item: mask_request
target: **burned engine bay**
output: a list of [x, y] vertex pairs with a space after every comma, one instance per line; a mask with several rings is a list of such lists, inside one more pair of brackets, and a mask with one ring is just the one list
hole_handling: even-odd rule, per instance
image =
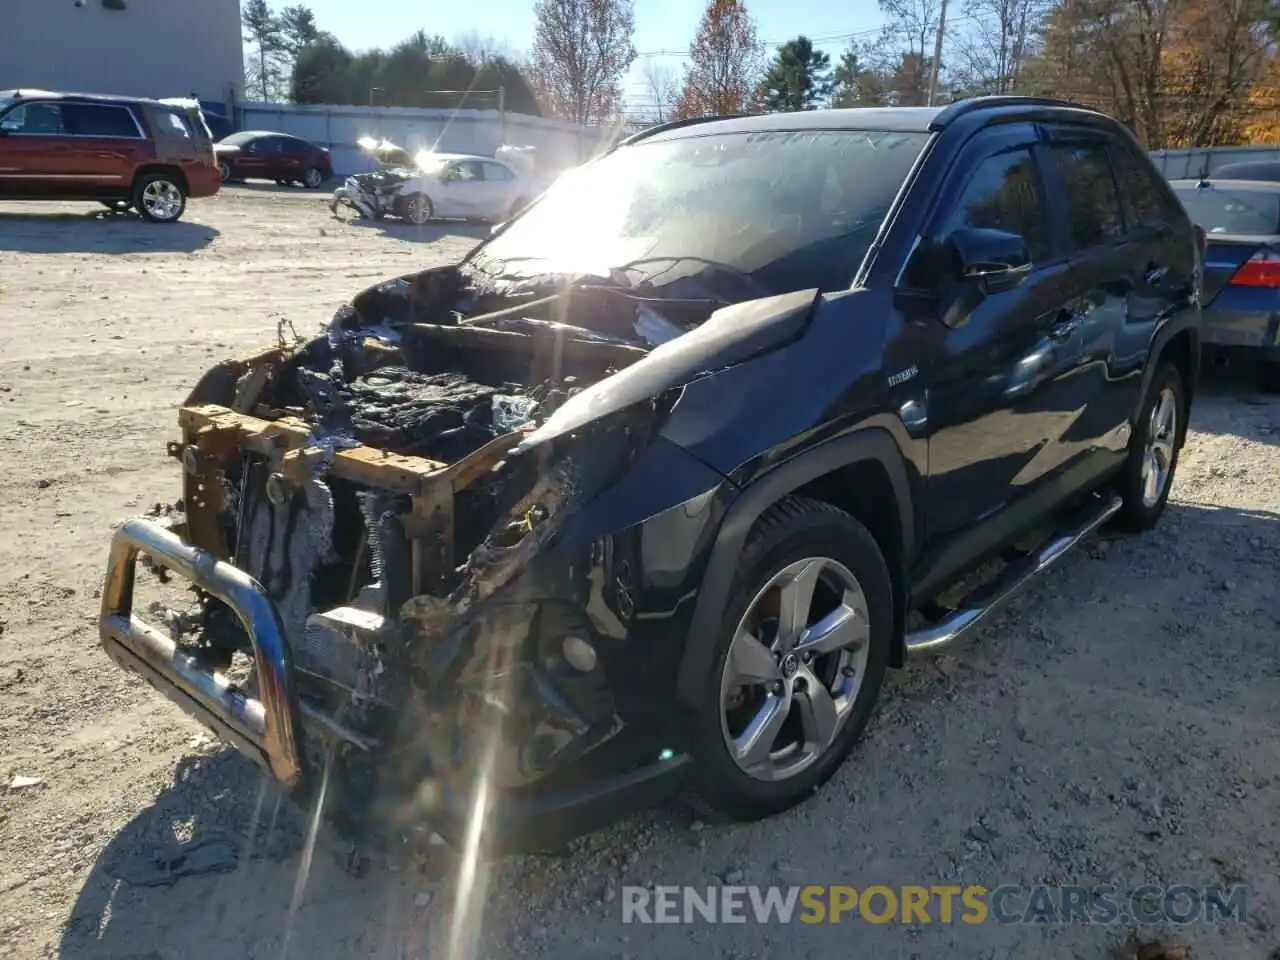
[[[603, 418], [570, 435], [521, 451], [520, 443], [580, 391], [644, 359], [656, 344], [682, 335], [706, 319], [714, 303], [690, 301], [657, 311], [651, 301], [606, 290], [514, 295], [470, 289], [454, 267], [378, 284], [340, 310], [322, 335], [214, 367], [195, 388], [179, 414], [184, 438], [169, 449], [184, 465], [184, 533], [188, 541], [247, 572], [265, 588], [280, 614], [306, 722], [355, 766], [391, 751], [401, 759], [392, 767], [419, 794], [422, 777], [466, 779], [489, 713], [507, 734], [496, 774], [499, 783], [520, 786], [609, 733], [614, 711], [597, 663], [577, 670], [544, 655], [546, 642], [590, 630], [570, 605], [529, 604], [518, 588], [520, 575], [578, 504], [622, 472], [659, 423], [671, 391]], [[182, 642], [221, 670], [252, 649], [230, 608], [203, 595], [200, 628]], [[554, 677], [526, 675], [538, 663]]]

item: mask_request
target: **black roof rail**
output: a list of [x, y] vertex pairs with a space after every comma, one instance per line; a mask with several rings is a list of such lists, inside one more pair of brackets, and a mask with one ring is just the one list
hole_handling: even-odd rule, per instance
[[614, 148], [630, 145], [652, 136], [672, 130], [720, 120], [734, 119], [743, 115], [706, 115], [665, 122], [648, 127], [618, 141]]
[[1055, 98], [1011, 95], [985, 95], [955, 101], [942, 109], [930, 125], [934, 129], [939, 129], [965, 115], [982, 110], [1002, 107], [1023, 106], [1057, 107], [1097, 112], [1080, 104]]

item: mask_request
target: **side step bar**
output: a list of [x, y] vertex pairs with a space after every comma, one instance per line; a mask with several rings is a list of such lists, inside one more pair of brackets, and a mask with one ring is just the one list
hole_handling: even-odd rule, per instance
[[1032, 582], [1098, 529], [1120, 509], [1122, 502], [1120, 497], [1112, 495], [1107, 497], [1095, 497], [1081, 520], [1055, 535], [1041, 548], [1010, 564], [1002, 574], [993, 581], [979, 587], [961, 601], [960, 605], [936, 624], [907, 634], [905, 641], [905, 650], [908, 658], [933, 653], [954, 643], [974, 630], [1002, 608]]

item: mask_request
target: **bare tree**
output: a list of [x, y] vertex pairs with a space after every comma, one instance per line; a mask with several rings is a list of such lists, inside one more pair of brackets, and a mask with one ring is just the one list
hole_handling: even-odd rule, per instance
[[632, 42], [635, 20], [632, 0], [537, 0], [534, 6], [536, 21], [532, 60], [533, 81], [547, 111], [552, 115], [581, 124], [611, 122], [617, 118], [621, 105], [620, 81], [635, 59], [636, 53]]
[[663, 123], [670, 119], [675, 107], [679, 94], [679, 88], [674, 71], [651, 60], [646, 62], [643, 71], [643, 80], [645, 87], [646, 108], [644, 112], [652, 115], [655, 123]]
[[477, 29], [463, 33], [455, 40], [453, 47], [473, 65], [482, 65], [498, 60], [513, 61], [517, 59], [511, 47], [491, 34], [481, 34]]
[[1045, 0], [966, 0], [961, 10], [972, 25], [955, 37], [949, 74], [955, 86], [970, 94], [1006, 94], [1018, 90], [1020, 73], [1044, 12]]
[[941, 0], [879, 0], [881, 11], [887, 22], [882, 32], [878, 66], [888, 77], [889, 102], [898, 106], [924, 105], [927, 101], [933, 49], [939, 20]]

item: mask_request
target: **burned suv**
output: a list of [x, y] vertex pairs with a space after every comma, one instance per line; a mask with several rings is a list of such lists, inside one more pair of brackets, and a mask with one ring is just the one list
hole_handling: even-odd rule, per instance
[[[1156, 524], [1168, 498], [1197, 380], [1202, 242], [1131, 134], [1107, 117], [1062, 103], [994, 97], [932, 109], [837, 110], [686, 122], [648, 130], [568, 175], [459, 262], [370, 287], [338, 311], [321, 335], [213, 367], [178, 412], [182, 435], [169, 449], [186, 470], [181, 511], [124, 523], [114, 540], [100, 621], [105, 648], [304, 798], [320, 798], [347, 829], [429, 823], [446, 838], [518, 846], [550, 843], [679, 793], [726, 818], [766, 817], [800, 802], [832, 774], [865, 728], [887, 668], [959, 640], [1105, 521], [1136, 531]], [[133, 615], [139, 554], [193, 587], [199, 607], [165, 631]], [[1136, 199], [1149, 193], [1163, 199], [1157, 219]]]
[[188, 197], [208, 197], [217, 193], [221, 184], [210, 135], [197, 101], [151, 100], [30, 90], [0, 91], [0, 200], [96, 200], [116, 211], [134, 208], [143, 218], [155, 222], [174, 222], [182, 218]]

